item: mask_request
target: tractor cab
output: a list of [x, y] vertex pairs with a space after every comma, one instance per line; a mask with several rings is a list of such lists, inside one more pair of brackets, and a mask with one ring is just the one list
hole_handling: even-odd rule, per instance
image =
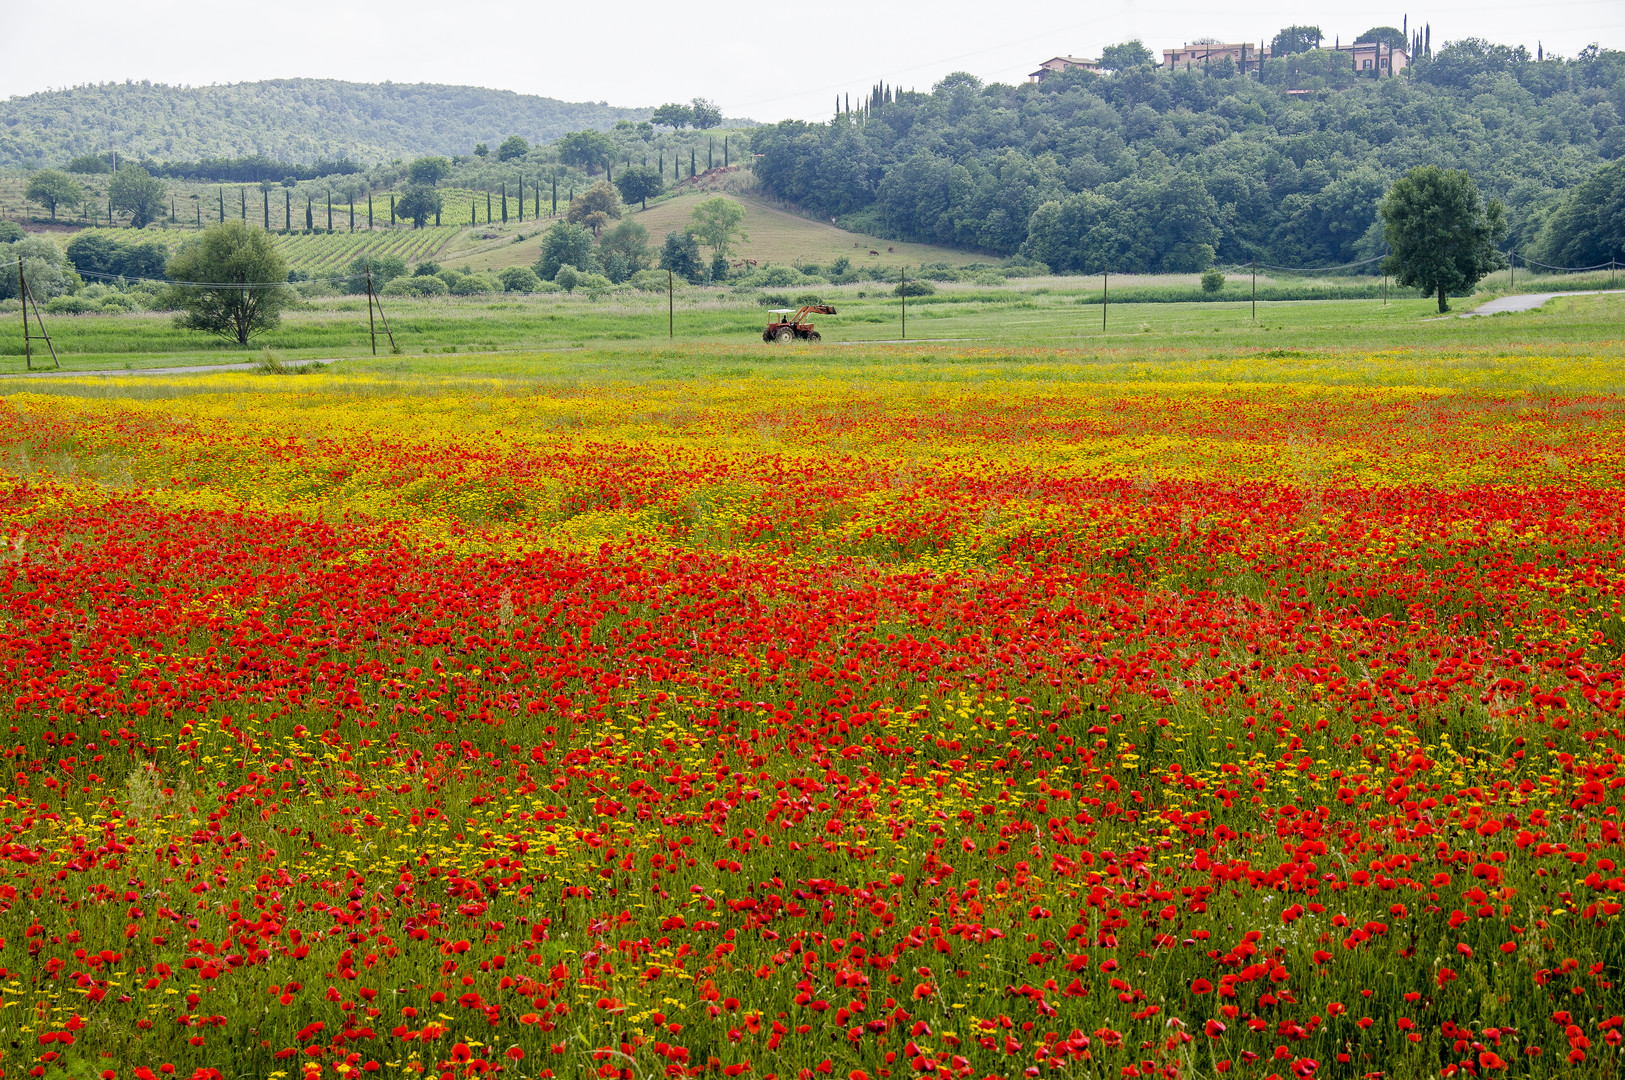
[[770, 309], [770, 313], [778, 317], [769, 323], [763, 333], [764, 342], [788, 343], [795, 340], [802, 340], [815, 342], [821, 340], [821, 336], [810, 322], [806, 321], [806, 316], [813, 314], [833, 315], [837, 313], [834, 306], [821, 305], [805, 305], [799, 308]]

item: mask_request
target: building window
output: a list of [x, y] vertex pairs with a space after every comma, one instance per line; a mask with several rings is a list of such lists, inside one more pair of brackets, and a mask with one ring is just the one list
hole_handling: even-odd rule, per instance
[[1370, 69], [1372, 66], [1372, 61], [1369, 59], [1364, 60], [1362, 65], [1363, 69]]

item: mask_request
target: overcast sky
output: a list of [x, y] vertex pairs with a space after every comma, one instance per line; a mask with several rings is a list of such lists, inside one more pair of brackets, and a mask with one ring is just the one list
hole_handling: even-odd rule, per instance
[[730, 117], [821, 119], [831, 112], [836, 93], [862, 94], [876, 80], [923, 90], [950, 71], [966, 70], [988, 81], [1021, 82], [1039, 61], [1057, 54], [1095, 56], [1102, 46], [1138, 36], [1155, 52], [1204, 36], [1255, 42], [1294, 22], [1318, 23], [1326, 37], [1350, 40], [1372, 25], [1431, 24], [1433, 47], [1469, 35], [1572, 55], [1591, 42], [1625, 49], [1625, 0], [1436, 0], [1415, 10], [1339, 0], [1313, 5], [1287, 0], [1240, 0], [1221, 6], [1184, 0], [1100, 0], [1083, 5], [1052, 0], [966, 0], [792, 5], [723, 0], [691, 5], [634, 1], [586, 3], [490, 0], [463, 5], [434, 0], [396, 0], [362, 5], [351, 0], [285, 0], [269, 5], [176, 0], [151, 0], [132, 9], [126, 0], [75, 0], [70, 17], [54, 5], [6, 0], [9, 47], [0, 69], [0, 98], [88, 82], [132, 79], [190, 85], [284, 77], [327, 77], [363, 81], [435, 82], [487, 86], [566, 99], [637, 107], [702, 96], [716, 100]]

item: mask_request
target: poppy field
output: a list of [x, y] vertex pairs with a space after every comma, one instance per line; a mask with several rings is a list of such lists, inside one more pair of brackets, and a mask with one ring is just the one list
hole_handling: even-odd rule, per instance
[[720, 349], [679, 372], [578, 376], [351, 373], [10, 384], [0, 407], [0, 724], [0, 1065], [6, 1078], [789, 1077], [1617, 1077], [1625, 1033], [1624, 771], [1625, 397], [1499, 383], [1542, 375], [1540, 358], [1479, 359], [1451, 380], [1394, 355], [1357, 358], [1364, 377], [1334, 380], [1287, 357], [1254, 356], [1245, 382], [1194, 366], [945, 352], [738, 374]]

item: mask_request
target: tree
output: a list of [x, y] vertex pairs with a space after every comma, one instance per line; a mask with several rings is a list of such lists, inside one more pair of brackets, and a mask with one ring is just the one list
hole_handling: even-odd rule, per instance
[[1293, 25], [1283, 29], [1273, 38], [1270, 48], [1272, 58], [1279, 58], [1286, 55], [1307, 52], [1319, 48], [1323, 35], [1319, 26], [1303, 25]]
[[412, 183], [433, 187], [451, 171], [451, 164], [445, 157], [432, 156], [415, 159], [407, 172]]
[[131, 227], [141, 229], [158, 217], [165, 207], [166, 189], [164, 182], [149, 175], [146, 169], [138, 165], [127, 165], [120, 168], [109, 182], [108, 193], [109, 202], [113, 209], [129, 213]]
[[748, 239], [742, 228], [745, 217], [745, 209], [741, 204], [722, 195], [702, 200], [691, 213], [691, 231], [716, 254], [729, 255], [736, 240]]
[[606, 181], [600, 181], [571, 201], [566, 214], [566, 221], [590, 228], [595, 238], [602, 227], [610, 221], [621, 217], [622, 209], [619, 197], [614, 187]]
[[1392, 185], [1378, 208], [1384, 224], [1384, 237], [1391, 250], [1382, 267], [1403, 286], [1419, 287], [1425, 296], [1437, 293], [1439, 313], [1448, 311], [1447, 294], [1469, 291], [1484, 275], [1506, 264], [1498, 248], [1506, 233], [1505, 213], [1499, 201], [1484, 202], [1470, 176], [1463, 170], [1446, 170], [1436, 166], [1417, 166]]
[[73, 158], [67, 166], [67, 171], [71, 173], [84, 174], [105, 174], [112, 171], [107, 159], [103, 155], [95, 154], [88, 154]]
[[1107, 46], [1101, 50], [1101, 67], [1111, 71], [1126, 71], [1134, 68], [1154, 66], [1155, 57], [1140, 39], [1133, 39], [1117, 45]]
[[414, 229], [422, 228], [431, 217], [437, 217], [442, 209], [442, 196], [440, 191], [426, 184], [414, 182], [408, 186], [396, 205], [396, 212], [399, 217], [412, 220]]
[[476, 157], [483, 158], [487, 157], [489, 153], [489, 149], [486, 143], [480, 142], [475, 145], [473, 152]]
[[[17, 297], [17, 260], [21, 259], [29, 293], [37, 301], [42, 302], [52, 297], [74, 291], [80, 285], [72, 267], [52, 238], [42, 235], [15, 235], [8, 229], [0, 229], [0, 267], [9, 268], [9, 273], [0, 272], [0, 300]], [[0, 221], [0, 227], [13, 223]], [[13, 237], [8, 243], [6, 237]]]
[[606, 232], [600, 243], [600, 254], [606, 274], [612, 281], [619, 283], [645, 267], [648, 259], [648, 230], [635, 221], [622, 221], [613, 229]]
[[368, 274], [370, 273], [374, 291], [407, 273], [407, 263], [400, 256], [389, 254], [361, 254], [351, 261], [347, 268], [349, 276], [346, 282], [346, 291], [355, 294], [366, 292]]
[[690, 282], [698, 283], [704, 280], [704, 265], [701, 259], [698, 241], [691, 233], [667, 232], [660, 259], [660, 268], [668, 270]]
[[1548, 218], [1537, 246], [1540, 258], [1555, 265], [1580, 266], [1593, 265], [1625, 258], [1625, 159], [1598, 170], [1576, 187]]
[[247, 345], [250, 337], [279, 325], [281, 308], [288, 302], [287, 267], [270, 233], [239, 221], [226, 221], [207, 226], [201, 233], [186, 242], [168, 264], [167, 275], [178, 281], [223, 284], [229, 287], [180, 285], [175, 288], [175, 300], [181, 310], [176, 325], [234, 339], [240, 345]]
[[497, 277], [505, 292], [530, 293], [537, 291], [541, 281], [532, 268], [521, 266], [512, 266], [501, 271]]
[[615, 152], [615, 146], [608, 136], [596, 130], [587, 130], [568, 134], [560, 138], [554, 145], [561, 162], [567, 165], [577, 165], [585, 169], [589, 175], [601, 168], [606, 167], [612, 159]]
[[24, 198], [47, 207], [54, 222], [59, 203], [72, 207], [84, 199], [84, 191], [79, 183], [63, 172], [48, 169], [35, 172], [29, 177]]
[[526, 156], [530, 150], [530, 145], [523, 137], [516, 135], [510, 135], [499, 147], [497, 153], [498, 161], [507, 161]]
[[666, 103], [654, 110], [651, 119], [654, 124], [665, 126], [680, 130], [693, 123], [694, 119], [693, 111], [691, 106], [678, 103]]
[[1410, 46], [1405, 34], [1401, 30], [1388, 26], [1379, 26], [1367, 30], [1355, 39], [1355, 43], [1379, 43], [1398, 50], [1408, 50]]
[[593, 236], [585, 227], [565, 221], [560, 221], [551, 226], [544, 234], [540, 255], [534, 269], [540, 279], [549, 281], [553, 280], [561, 266], [568, 265], [590, 270], [593, 259]]
[[623, 200], [627, 203], [637, 202], [646, 210], [647, 198], [659, 195], [663, 189], [663, 178], [657, 169], [641, 165], [625, 167], [615, 180], [615, 184]]
[[695, 128], [703, 130], [719, 127], [724, 119], [720, 107], [710, 100], [696, 96], [692, 101], [691, 110], [691, 122]]

